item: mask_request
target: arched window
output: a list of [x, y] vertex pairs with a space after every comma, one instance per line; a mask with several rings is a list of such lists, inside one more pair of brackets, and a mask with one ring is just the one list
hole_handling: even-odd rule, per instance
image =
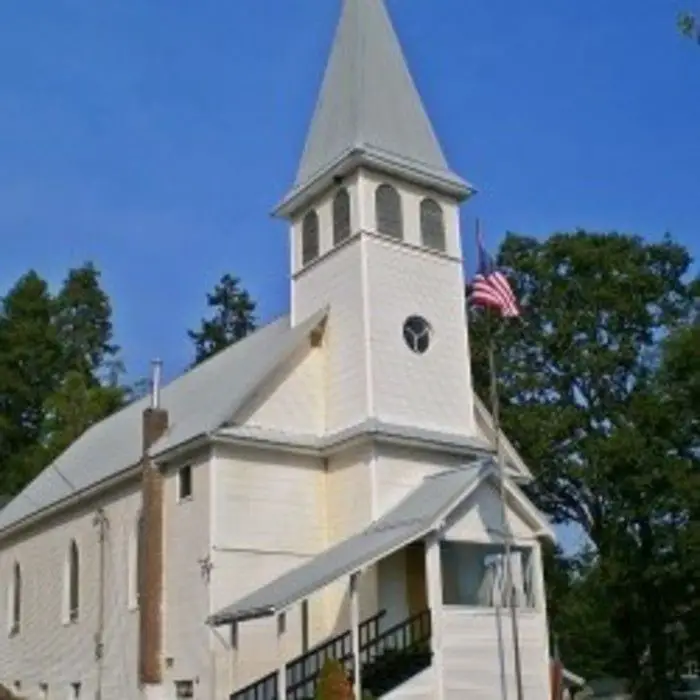
[[342, 189], [337, 192], [333, 201], [333, 242], [336, 246], [350, 236], [351, 228], [350, 198], [347, 189]]
[[302, 224], [302, 264], [307, 265], [319, 256], [319, 221], [317, 212], [313, 210], [305, 215]]
[[19, 563], [15, 562], [13, 569], [13, 573], [11, 585], [10, 598], [10, 616], [10, 634], [19, 634], [21, 623], [22, 578], [21, 571]]
[[446, 247], [446, 240], [444, 218], [441, 206], [433, 199], [426, 198], [422, 200], [420, 207], [420, 221], [422, 242], [424, 246], [436, 250], [445, 251]]
[[79, 616], [80, 584], [80, 564], [78, 547], [74, 539], [70, 544], [67, 564], [68, 568], [67, 583], [68, 587], [67, 594], [67, 617], [68, 621], [73, 622], [77, 620]]
[[399, 239], [403, 239], [403, 225], [402, 218], [401, 199], [399, 193], [393, 186], [386, 184], [382, 184], [377, 189], [375, 193], [375, 203], [377, 226], [378, 232]]

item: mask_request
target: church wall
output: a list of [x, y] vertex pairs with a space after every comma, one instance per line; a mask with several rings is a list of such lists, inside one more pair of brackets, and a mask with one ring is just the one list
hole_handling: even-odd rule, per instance
[[428, 476], [450, 468], [455, 468], [464, 464], [464, 458], [447, 454], [389, 445], [381, 445], [376, 448], [376, 460], [374, 466], [374, 485], [377, 508], [376, 516], [379, 517], [393, 508]]
[[[353, 448], [333, 456], [327, 460], [326, 471], [326, 484], [328, 539], [328, 545], [337, 543], [355, 534], [369, 525], [373, 518], [373, 503], [372, 484], [375, 454], [371, 445]], [[340, 633], [349, 627], [349, 610], [348, 581], [344, 579], [327, 587], [324, 593], [326, 613], [330, 627], [328, 633]], [[372, 568], [361, 577], [359, 593], [361, 620], [374, 615], [377, 610], [377, 572]]]
[[[445, 257], [388, 240], [372, 237], [364, 240], [368, 271], [369, 319], [372, 348], [372, 402], [375, 415], [383, 421], [467, 435], [474, 435], [473, 403], [465, 318], [463, 283], [460, 264]], [[431, 345], [425, 354], [411, 352], [404, 341], [402, 330], [406, 318], [412, 315], [422, 315], [432, 327]]]
[[[40, 684], [47, 684], [49, 697], [70, 698], [71, 683], [81, 683], [81, 697], [93, 697], [97, 686], [97, 667], [94, 650], [94, 636], [98, 629], [98, 613], [100, 596], [98, 530], [93, 521], [97, 507], [103, 507], [108, 523], [105, 548], [103, 698], [107, 700], [137, 697], [138, 613], [129, 606], [130, 577], [135, 573], [129, 562], [129, 545], [133, 538], [141, 502], [139, 483], [135, 480], [132, 484], [61, 516], [51, 519], [44, 526], [3, 545], [0, 551], [0, 586], [4, 594], [0, 599], [0, 680], [12, 689], [16, 680], [21, 682], [21, 696], [40, 697]], [[65, 593], [67, 552], [72, 539], [76, 539], [80, 557], [80, 603], [78, 621], [68, 623]], [[22, 604], [20, 633], [13, 637], [9, 636], [9, 586], [15, 561], [20, 562], [22, 573]]]
[[[460, 700], [466, 696], [479, 700], [489, 700], [494, 697], [517, 697], [515, 681], [511, 619], [508, 613], [492, 610], [445, 607], [442, 614], [443, 672], [446, 700]], [[525, 700], [538, 700], [549, 697], [549, 655], [546, 618], [542, 613], [520, 611], [518, 615], [519, 643]]]
[[362, 169], [359, 181], [360, 207], [362, 211], [362, 222], [364, 231], [376, 231], [375, 189], [382, 183], [393, 184], [401, 193], [404, 237], [404, 241], [411, 246], [422, 247], [420, 227], [420, 204], [423, 198], [429, 196], [441, 205], [444, 215], [446, 235], [446, 257], [461, 261], [462, 252], [458, 206], [452, 201], [434, 192], [429, 191], [370, 170]]
[[[476, 490], [449, 519], [449, 525], [445, 532], [445, 539], [458, 541], [488, 543], [495, 541], [502, 528], [502, 520], [500, 496], [494, 484], [486, 482], [481, 484]], [[510, 504], [507, 511], [508, 521], [513, 536], [517, 542], [526, 545], [532, 545], [536, 534], [532, 527], [513, 506], [512, 499], [508, 499]]]
[[[327, 546], [325, 473], [321, 459], [284, 454], [280, 451], [259, 451], [217, 446], [212, 464], [212, 567], [210, 579], [210, 612], [215, 612], [289, 570], [303, 563]], [[216, 629], [213, 641], [215, 671], [219, 696], [269, 673], [277, 661], [277, 629], [274, 617], [241, 623], [236, 648], [232, 648], [228, 627]], [[301, 605], [295, 605], [286, 617], [286, 629], [283, 640], [285, 656], [288, 660], [301, 653], [302, 636]], [[328, 635], [325, 594], [319, 594], [309, 600], [309, 644], [313, 644]]]
[[164, 493], [164, 563], [164, 634], [163, 638], [164, 680], [166, 691], [173, 692], [175, 681], [194, 681], [196, 697], [209, 697], [212, 670], [210, 630], [206, 623], [209, 612], [209, 593], [206, 566], [210, 551], [210, 528], [211, 480], [209, 451], [188, 463], [191, 469], [192, 496], [180, 501], [178, 490], [178, 467], [170, 468], [166, 473]]
[[296, 275], [293, 280], [292, 303], [292, 316], [294, 321], [301, 321], [325, 306], [330, 305], [330, 313], [323, 343], [325, 362], [324, 374], [326, 415], [324, 428], [327, 433], [332, 433], [359, 423], [367, 417], [367, 350], [364, 340], [366, 336], [363, 304], [366, 299], [363, 291], [361, 247], [359, 237], [350, 239]]
[[249, 406], [237, 418], [238, 422], [251, 426], [264, 428], [269, 430], [301, 434], [322, 434], [324, 424], [324, 374], [325, 366], [323, 347], [314, 348], [307, 345], [300, 349], [259, 394], [251, 399]]

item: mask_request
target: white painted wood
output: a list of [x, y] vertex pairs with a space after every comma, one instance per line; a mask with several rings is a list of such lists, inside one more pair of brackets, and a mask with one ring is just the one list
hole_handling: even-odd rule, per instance
[[385, 610], [386, 614], [381, 622], [381, 628], [386, 629], [390, 628], [406, 619], [409, 613], [407, 599], [405, 550], [400, 550], [378, 563], [377, 567], [378, 575], [378, 610]]
[[[516, 693], [511, 629], [508, 611], [452, 608], [447, 606], [443, 614], [443, 645], [445, 696], [446, 700], [456, 700], [467, 697], [477, 700], [491, 700], [495, 697], [505, 697], [516, 698]], [[546, 658], [547, 632], [546, 618], [542, 613], [521, 611], [519, 615], [520, 646], [522, 659], [524, 696], [526, 700], [539, 700], [548, 697], [549, 669]]]
[[443, 624], [442, 578], [440, 552], [440, 540], [438, 532], [432, 532], [426, 539], [426, 580], [428, 589], [427, 593], [428, 603], [431, 613], [432, 634], [431, 641], [431, 646], [433, 654], [432, 663], [434, 670], [434, 697], [438, 700], [443, 700], [445, 696], [444, 687], [443, 638], [442, 632]]
[[235, 418], [237, 423], [287, 433], [322, 435], [325, 429], [325, 361], [323, 348], [304, 345], [295, 354], [251, 399]]
[[[489, 482], [480, 485], [476, 491], [459, 507], [448, 518], [444, 539], [467, 542], [478, 542], [487, 543], [500, 541], [502, 530], [502, 519], [499, 493], [495, 485]], [[532, 545], [536, 534], [531, 524], [526, 521], [522, 513], [512, 499], [508, 499], [508, 521], [511, 533], [516, 543]]]
[[277, 697], [282, 699], [286, 698], [286, 666], [287, 660], [285, 651], [285, 644], [284, 640], [286, 631], [286, 615], [283, 613], [276, 617], [277, 625], [277, 664], [278, 668], [277, 683]]
[[359, 581], [360, 573], [354, 573], [349, 580], [350, 606], [350, 619], [349, 623], [350, 627], [351, 641], [353, 660], [354, 682], [354, 695], [357, 700], [361, 700], [362, 696], [362, 686], [361, 669], [360, 646], [359, 630], [360, 620], [359, 595]]

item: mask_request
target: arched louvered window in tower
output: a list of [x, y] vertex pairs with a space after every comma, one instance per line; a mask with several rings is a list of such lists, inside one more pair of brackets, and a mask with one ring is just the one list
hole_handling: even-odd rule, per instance
[[336, 194], [333, 201], [333, 242], [336, 246], [350, 236], [351, 228], [350, 197], [347, 189], [342, 188]]
[[445, 252], [446, 248], [446, 239], [444, 217], [442, 208], [435, 200], [428, 198], [422, 200], [420, 207], [420, 216], [421, 238], [424, 246], [432, 249]]
[[319, 256], [320, 249], [319, 238], [319, 220], [317, 212], [313, 210], [307, 213], [304, 218], [302, 224], [302, 265], [307, 265]]
[[376, 189], [375, 196], [375, 204], [377, 228], [379, 233], [399, 239], [403, 239], [403, 227], [401, 198], [396, 188], [388, 184], [382, 184]]
[[78, 548], [76, 542], [73, 540], [70, 545], [68, 555], [68, 574], [67, 578], [68, 590], [67, 604], [68, 608], [68, 620], [72, 622], [77, 620], [79, 616], [80, 590], [80, 560]]
[[10, 633], [14, 635], [19, 633], [21, 624], [22, 590], [22, 578], [21, 569], [19, 563], [15, 562], [13, 569], [13, 573], [11, 585], [10, 606]]

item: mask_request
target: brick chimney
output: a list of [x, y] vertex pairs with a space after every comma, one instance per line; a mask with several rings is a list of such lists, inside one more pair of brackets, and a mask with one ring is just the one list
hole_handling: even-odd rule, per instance
[[154, 361], [152, 372], [151, 403], [142, 414], [142, 509], [143, 525], [139, 607], [140, 623], [139, 646], [139, 680], [142, 685], [160, 684], [162, 680], [162, 668], [163, 636], [162, 613], [164, 566], [163, 528], [164, 516], [164, 482], [162, 473], [151, 460], [148, 453], [149, 449], [168, 429], [168, 412], [160, 407], [161, 361]]

